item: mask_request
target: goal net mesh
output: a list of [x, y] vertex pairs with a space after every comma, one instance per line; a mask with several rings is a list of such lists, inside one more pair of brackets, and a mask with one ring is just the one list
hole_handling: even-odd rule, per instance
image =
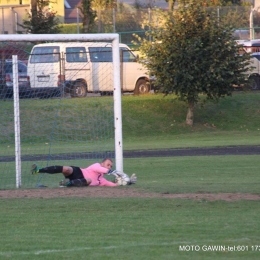
[[[97, 48], [97, 43], [88, 41], [89, 49], [84, 49], [80, 43], [71, 41], [66, 43], [65, 51], [61, 51], [58, 42], [49, 42], [49, 47], [40, 48], [34, 52], [37, 54], [30, 55], [32, 49], [36, 42], [7, 42], [1, 41], [0, 66], [1, 71], [0, 94], [0, 136], [1, 154], [0, 158], [1, 172], [0, 189], [11, 189], [16, 187], [15, 145], [13, 84], [12, 79], [12, 56], [17, 54], [18, 62], [18, 74], [20, 119], [21, 165], [21, 188], [45, 187], [57, 187], [59, 181], [63, 179], [62, 175], [54, 175], [42, 174], [36, 177], [30, 174], [31, 165], [36, 164], [42, 167], [50, 165], [68, 165], [79, 166], [83, 168], [94, 162], [99, 161], [106, 157], [115, 158], [114, 121], [114, 115], [113, 84], [113, 72], [111, 43], [109, 48]], [[87, 81], [81, 81], [77, 79], [83, 78], [82, 73]], [[95, 59], [99, 59], [99, 63], [92, 62]]]

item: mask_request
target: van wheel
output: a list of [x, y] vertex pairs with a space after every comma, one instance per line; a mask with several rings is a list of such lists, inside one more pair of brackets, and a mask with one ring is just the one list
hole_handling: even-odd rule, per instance
[[134, 92], [135, 95], [144, 94], [149, 93], [150, 89], [150, 85], [148, 81], [144, 79], [141, 79], [137, 81], [136, 86]]
[[71, 92], [70, 90], [71, 97], [86, 97], [87, 93], [87, 87], [85, 83], [84, 85], [84, 83], [80, 81], [76, 81], [72, 87]]
[[257, 76], [251, 76], [249, 80], [250, 80], [250, 86], [251, 90], [255, 90], [260, 89], [260, 78]]

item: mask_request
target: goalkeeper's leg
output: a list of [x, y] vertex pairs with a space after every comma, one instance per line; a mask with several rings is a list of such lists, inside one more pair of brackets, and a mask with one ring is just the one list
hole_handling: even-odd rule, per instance
[[64, 169], [65, 167], [64, 172], [66, 172], [66, 174], [71, 174], [73, 171], [72, 167], [69, 167], [72, 169], [69, 169], [65, 166], [50, 166], [42, 168], [39, 167], [35, 164], [33, 164], [31, 168], [31, 173], [34, 174], [43, 173], [54, 174], [59, 173], [63, 173], [63, 167]]
[[83, 186], [87, 186], [91, 183], [91, 179], [87, 178], [88, 179], [85, 179], [80, 168], [79, 167], [71, 166], [50, 166], [42, 168], [40, 168], [36, 165], [33, 165], [32, 168], [32, 174], [43, 173], [53, 174], [62, 173], [66, 179], [67, 178], [71, 180], [65, 184], [67, 185], [64, 186], [78, 186], [76, 187]]

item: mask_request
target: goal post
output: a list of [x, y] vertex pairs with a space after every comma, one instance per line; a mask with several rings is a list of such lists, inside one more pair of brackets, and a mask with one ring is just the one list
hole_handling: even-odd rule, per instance
[[15, 142], [15, 154], [16, 174], [16, 188], [20, 188], [21, 186], [21, 153], [20, 132], [20, 114], [19, 99], [19, 95], [18, 74], [18, 60], [17, 55], [13, 55], [12, 57], [13, 69], [13, 89], [14, 109], [14, 122]]
[[[17, 43], [22, 42], [31, 43], [35, 44], [41, 42], [110, 42], [112, 47], [112, 61], [113, 75], [110, 76], [113, 78], [113, 102], [114, 146], [115, 166], [116, 170], [123, 172], [123, 149], [122, 126], [122, 118], [121, 95], [120, 65], [119, 34], [111, 33], [113, 34], [59, 34], [55, 35], [51, 34], [46, 34], [28, 35], [30, 34], [22, 35], [0, 35], [0, 43]], [[30, 153], [26, 151], [26, 155], [22, 152], [25, 151], [21, 148], [14, 148], [21, 152], [21, 157], [27, 156], [27, 158], [30, 157]], [[22, 131], [16, 128], [21, 126], [14, 125], [15, 132], [14, 135], [20, 141], [19, 131]], [[20, 188], [21, 177], [17, 176], [16, 179], [16, 186]], [[53, 123], [53, 128], [57, 129], [59, 127], [57, 123]], [[56, 156], [50, 154], [46, 157], [52, 158]], [[19, 110], [16, 105], [20, 106], [18, 102], [13, 108]], [[20, 165], [16, 165], [16, 171], [22, 166]], [[10, 156], [5, 156], [10, 163]], [[50, 139], [52, 140], [56, 138], [54, 135]], [[14, 120], [14, 124], [16, 124], [18, 120]], [[6, 107], [4, 103], [2, 103], [4, 107]], [[10, 187], [13, 185], [8, 185], [6, 186]], [[12, 76], [15, 77], [15, 72]], [[105, 122], [104, 127], [107, 127]], [[16, 69], [16, 66], [12, 67]], [[58, 115], [61, 112], [57, 112]], [[4, 60], [3, 56], [1, 59]], [[43, 126], [44, 128], [44, 124], [42, 121]], [[65, 139], [61, 141], [64, 142]], [[25, 170], [21, 171], [24, 172]], [[1, 144], [1, 138], [0, 141]]]

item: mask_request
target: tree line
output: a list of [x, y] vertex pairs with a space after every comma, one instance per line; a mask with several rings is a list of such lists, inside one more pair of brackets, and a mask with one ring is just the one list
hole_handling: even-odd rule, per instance
[[[57, 12], [49, 8], [50, 0], [31, 0], [31, 10], [26, 12], [26, 19], [24, 19], [22, 24], [18, 24], [25, 30], [26, 33], [35, 34], [55, 34], [60, 32], [62, 27], [57, 16]], [[83, 28], [83, 33], [90, 33], [94, 32], [95, 23], [96, 19], [98, 24], [97, 32], [101, 32], [101, 12], [105, 10], [122, 8], [118, 2], [114, 0], [82, 0], [78, 7], [81, 13], [82, 24]], [[203, 0], [200, 4], [205, 7], [209, 7], [216, 6], [220, 7], [229, 6], [247, 6], [251, 4], [242, 0]], [[165, 0], [168, 4], [168, 10], [173, 11], [177, 4], [189, 4], [190, 0]], [[244, 18], [242, 14], [236, 14], [232, 13], [232, 17], [228, 15], [230, 19], [235, 20], [230, 22], [245, 20], [248, 24], [248, 17]], [[153, 7], [148, 4], [144, 5], [139, 1], [135, 1], [135, 8], [140, 8]], [[255, 17], [255, 23], [260, 25], [260, 17], [256, 12]]]

